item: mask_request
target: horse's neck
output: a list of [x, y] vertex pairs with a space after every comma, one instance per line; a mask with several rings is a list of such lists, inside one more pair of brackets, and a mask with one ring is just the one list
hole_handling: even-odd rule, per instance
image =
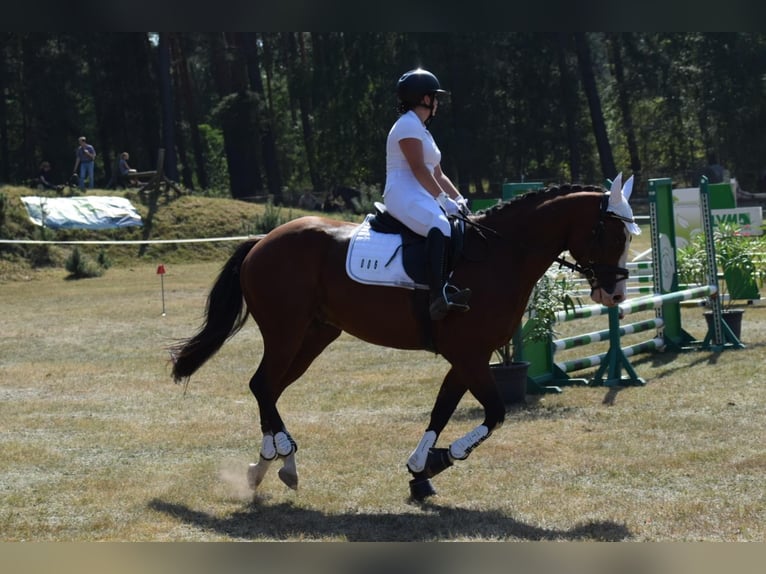
[[550, 263], [566, 246], [566, 235], [569, 227], [566, 223], [567, 217], [571, 217], [567, 210], [566, 196], [559, 196], [547, 201], [540, 201], [533, 203], [505, 206], [503, 210], [497, 213], [497, 221], [488, 222], [491, 227], [495, 229], [499, 236], [510, 240], [511, 250], [523, 249], [525, 253], [533, 254], [535, 259], [547, 259]]
[[[585, 215], [578, 218], [578, 214], [588, 214], [592, 212], [588, 200], [581, 194], [564, 194], [547, 196], [543, 194], [535, 201], [529, 200], [517, 205], [507, 205], [486, 221], [487, 225], [494, 229], [504, 240], [500, 241], [506, 260], [513, 261], [516, 267], [517, 279], [529, 284], [530, 289], [567, 247], [568, 239], [573, 223], [579, 225], [590, 225]], [[588, 209], [583, 209], [584, 204], [588, 205]]]

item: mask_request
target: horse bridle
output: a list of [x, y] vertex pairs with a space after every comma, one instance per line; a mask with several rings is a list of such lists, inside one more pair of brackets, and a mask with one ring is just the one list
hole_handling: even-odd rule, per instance
[[[604, 280], [604, 276], [608, 274], [615, 277], [614, 284], [626, 280], [629, 276], [628, 269], [614, 265], [596, 263], [592, 261], [585, 265], [576, 262], [569, 262], [563, 257], [558, 257], [554, 260], [561, 267], [565, 267], [584, 276], [592, 290], [600, 288], [602, 283], [610, 283]], [[634, 219], [625, 217], [608, 210], [610, 194], [605, 193], [601, 199], [599, 220], [592, 232], [594, 241], [600, 242], [603, 236], [604, 222], [605, 218], [617, 219], [626, 223], [635, 223]], [[466, 224], [490, 233], [499, 238], [504, 239], [499, 232], [471, 220], [461, 213], [456, 216]]]

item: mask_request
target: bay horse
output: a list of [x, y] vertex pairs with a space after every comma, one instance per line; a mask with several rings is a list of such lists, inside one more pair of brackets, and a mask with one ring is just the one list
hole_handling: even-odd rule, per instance
[[[572, 266], [589, 280], [593, 301], [610, 307], [625, 299], [626, 260], [631, 233], [639, 233], [627, 200], [632, 189], [632, 177], [623, 191], [616, 177], [611, 193], [598, 186], [562, 185], [534, 191], [465, 217], [464, 256], [453, 272], [452, 281], [473, 291], [469, 310], [430, 323], [432, 346], [451, 366], [442, 383], [423, 437], [407, 461], [412, 499], [421, 500], [435, 493], [430, 478], [463, 459], [504, 423], [505, 406], [489, 368], [493, 352], [507, 343], [520, 324], [533, 287], [555, 260], [566, 250], [575, 261]], [[255, 492], [273, 460], [284, 460], [278, 476], [289, 487], [297, 490], [296, 445], [276, 407], [283, 390], [300, 377], [327, 346], [345, 332], [372, 344], [407, 350], [424, 349], [422, 312], [413, 305], [413, 289], [361, 284], [349, 278], [345, 270], [346, 249], [358, 224], [308, 215], [285, 223], [265, 235], [246, 239], [223, 266], [207, 297], [205, 320], [196, 334], [171, 346], [172, 375], [176, 382], [187, 380], [241, 328], [250, 314], [257, 324], [263, 339], [263, 357], [249, 384], [259, 408], [262, 439], [259, 462], [249, 465], [248, 482]], [[484, 422], [445, 448], [436, 448], [436, 442], [467, 390], [484, 409]]]

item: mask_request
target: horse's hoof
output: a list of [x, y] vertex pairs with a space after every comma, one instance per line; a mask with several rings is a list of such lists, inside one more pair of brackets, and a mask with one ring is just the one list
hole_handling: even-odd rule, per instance
[[278, 475], [281, 481], [292, 490], [297, 490], [298, 486], [298, 476], [283, 467], [278, 471]]
[[251, 490], [255, 491], [261, 483], [270, 465], [271, 461], [262, 460], [260, 463], [250, 463], [248, 468], [247, 475], [248, 484]]
[[419, 502], [424, 500], [430, 496], [436, 495], [436, 491], [428, 478], [414, 478], [410, 480], [410, 490], [412, 499]]

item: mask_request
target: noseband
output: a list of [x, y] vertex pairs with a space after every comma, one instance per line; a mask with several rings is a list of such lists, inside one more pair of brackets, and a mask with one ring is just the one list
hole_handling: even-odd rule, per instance
[[[620, 281], [627, 280], [629, 273], [628, 269], [613, 265], [590, 262], [584, 266], [577, 262], [571, 263], [562, 257], [558, 257], [554, 260], [561, 266], [566, 267], [584, 276], [593, 291], [600, 288], [604, 285], [612, 286], [611, 290], [604, 288], [609, 294], [614, 290], [614, 285]], [[604, 229], [604, 219], [609, 218], [616, 219], [628, 223], [634, 223], [633, 219], [627, 218], [614, 213], [607, 211], [609, 203], [609, 194], [604, 194], [601, 200], [599, 220], [593, 231], [593, 240], [600, 243], [603, 237]], [[614, 275], [614, 283], [610, 280]]]
[[[627, 279], [629, 275], [629, 271], [625, 268], [617, 266], [605, 264], [600, 264], [591, 262], [587, 265], [583, 266], [576, 262], [572, 263], [562, 257], [558, 257], [554, 260], [561, 266], [566, 267], [584, 276], [590, 286], [592, 291], [600, 288], [604, 285], [608, 285], [612, 282], [604, 278], [614, 276], [614, 284]], [[613, 287], [611, 290], [604, 288], [607, 292], [613, 292]]]

